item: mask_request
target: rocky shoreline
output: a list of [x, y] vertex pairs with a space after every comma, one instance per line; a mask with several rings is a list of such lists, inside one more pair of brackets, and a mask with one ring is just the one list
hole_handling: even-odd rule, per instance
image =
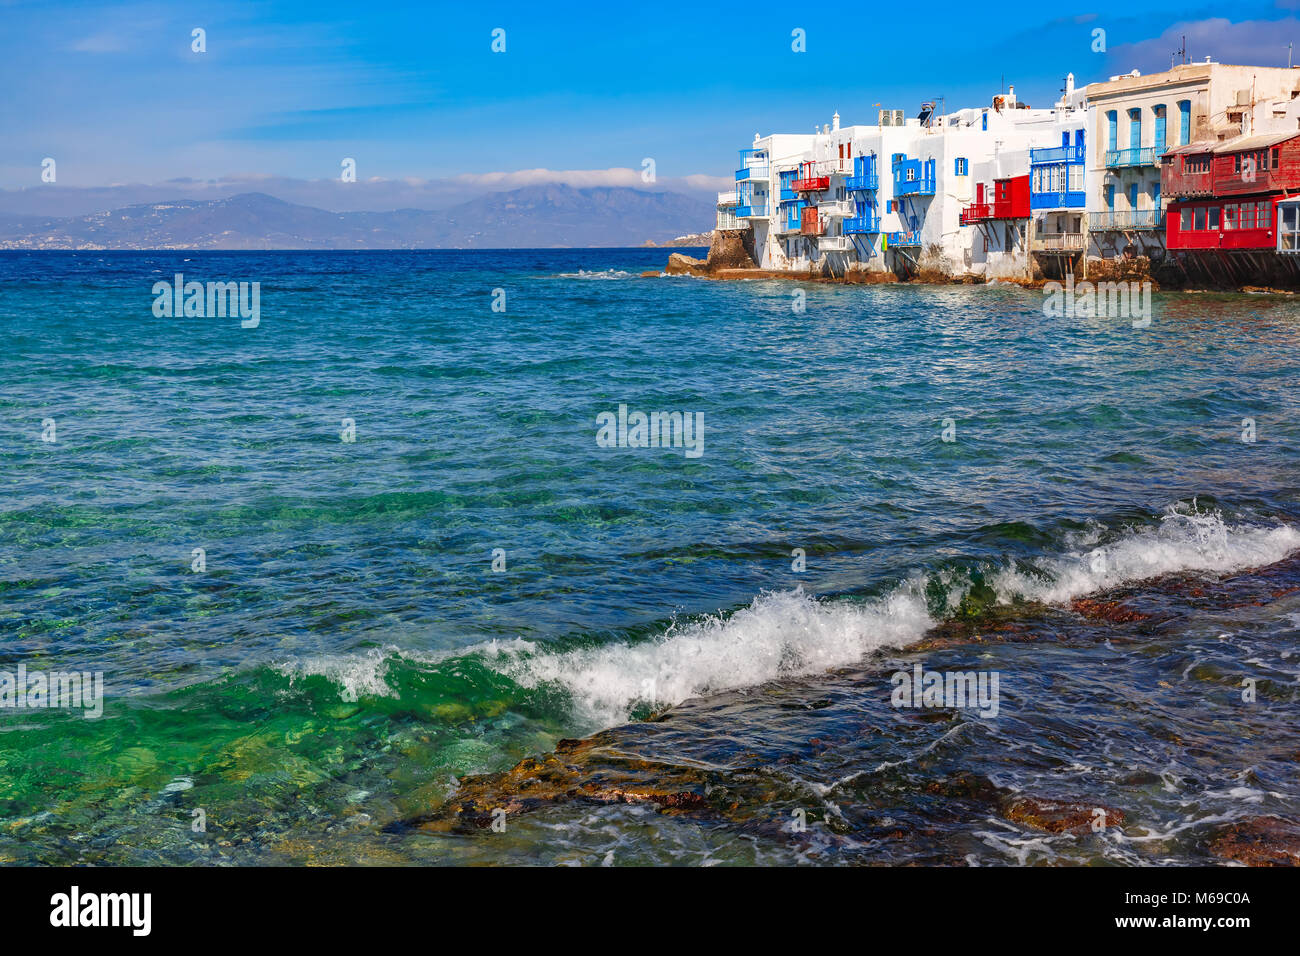
[[[864, 861], [964, 865], [969, 862], [952, 844], [959, 834], [984, 828], [993, 818], [1031, 842], [1038, 835], [1063, 837], [1083, 850], [1109, 827], [1128, 833], [1150, 863], [1175, 855], [1190, 862], [1268, 866], [1300, 866], [1300, 826], [1263, 808], [1228, 820], [1208, 819], [1191, 833], [1146, 838], [1160, 823], [1140, 799], [1144, 790], [1159, 789], [1163, 779], [1150, 769], [1134, 768], [1110, 791], [1083, 778], [1065, 779], [1049, 795], [999, 783], [987, 767], [961, 759], [945, 765], [932, 750], [960, 729], [957, 714], [942, 710], [906, 715], [870, 703], [881, 697], [890, 663], [866, 661], [819, 678], [781, 681], [751, 690], [695, 699], [637, 721], [578, 739], [560, 740], [552, 753], [525, 759], [507, 771], [463, 777], [455, 794], [431, 811], [390, 826], [390, 832], [471, 833], [501, 825], [501, 820], [561, 809], [629, 804], [760, 839], [795, 841], [813, 855], [833, 849]], [[1210, 580], [1186, 573], [1113, 589], [1065, 608], [984, 606], [937, 626], [907, 653], [956, 654], [969, 661], [1000, 646], [1035, 644], [1071, 648], [1078, 654], [1104, 643], [1142, 648], [1181, 618], [1263, 605], [1300, 593], [1300, 558], [1294, 556], [1274, 565]], [[872, 741], [905, 741], [900, 762], [880, 762]], [[813, 807], [807, 833], [788, 826], [803, 805]], [[1206, 668], [1194, 676], [1211, 694], [1222, 678]], [[743, 730], [733, 718], [740, 705], [752, 711]], [[908, 765], [915, 774], [904, 781], [888, 768]], [[914, 842], [926, 845], [916, 856]]]
[[[975, 273], [953, 274], [934, 269], [923, 268], [904, 276], [891, 271], [869, 271], [856, 268], [837, 274], [828, 267], [817, 270], [799, 271], [762, 269], [755, 263], [752, 230], [719, 230], [714, 232], [707, 257], [702, 259], [681, 253], [671, 253], [662, 272], [648, 271], [642, 273], [643, 277], [680, 276], [722, 280], [775, 280], [867, 285], [886, 284], [1019, 286], [1028, 289], [1041, 289], [1049, 283], [1060, 280], [1041, 275], [1030, 278], [1000, 277], [991, 280]], [[1154, 264], [1147, 257], [1089, 262], [1087, 280], [1094, 282], [1150, 282], [1153, 290], [1208, 293], [1240, 293], [1290, 296], [1300, 294], [1298, 290], [1262, 285], [1207, 285], [1195, 283], [1168, 264]]]

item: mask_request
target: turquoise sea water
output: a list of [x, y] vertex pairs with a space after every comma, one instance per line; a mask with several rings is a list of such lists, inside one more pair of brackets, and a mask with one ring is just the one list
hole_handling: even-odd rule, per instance
[[[665, 250], [400, 253], [0, 253], [0, 669], [103, 671], [104, 714], [0, 708], [0, 860], [22, 862], [1205, 862], [1224, 822], [1300, 815], [1296, 632], [1300, 602], [1259, 572], [1300, 550], [1300, 305], [1286, 298], [1156, 294], [1150, 328], [1119, 318], [1046, 317], [1041, 293], [1013, 288], [805, 285], [807, 311], [794, 311], [791, 284], [640, 277], [666, 260]], [[456, 797], [459, 777], [503, 771], [565, 739], [611, 729], [625, 750], [735, 795], [728, 809], [676, 815], [649, 804], [568, 798], [515, 814], [506, 831], [402, 827]], [[890, 708], [890, 672], [925, 665], [998, 670], [1003, 700], [996, 720], [946, 709], [939, 725]], [[180, 272], [190, 281], [260, 281], [260, 325], [244, 329], [237, 318], [155, 318], [153, 284]], [[597, 415], [628, 409], [703, 414], [703, 452], [599, 446]], [[986, 810], [1019, 794], [1121, 807], [1126, 823], [1103, 834], [1054, 834]], [[966, 640], [922, 654], [911, 646], [949, 621], [987, 622], [991, 613], [1042, 638], [1020, 644]], [[1103, 596], [1157, 604], [1140, 623], [1089, 620], [1071, 602]], [[934, 800], [932, 790], [967, 774], [1001, 794], [985, 804]], [[1257, 681], [1259, 700], [1240, 701], [1244, 678]], [[801, 833], [788, 824], [801, 807], [813, 824]]]

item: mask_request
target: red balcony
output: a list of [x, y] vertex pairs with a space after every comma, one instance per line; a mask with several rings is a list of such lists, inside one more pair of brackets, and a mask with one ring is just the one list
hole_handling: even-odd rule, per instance
[[806, 207], [801, 211], [800, 234], [805, 235], [819, 236], [824, 234], [826, 221], [818, 215], [818, 210], [814, 207]]
[[794, 192], [819, 192], [829, 189], [830, 181], [828, 175], [817, 175], [817, 164], [810, 162], [802, 162], [799, 167], [798, 173], [792, 184]]
[[1029, 193], [1030, 177], [1026, 176], [995, 180], [993, 186], [993, 199], [991, 203], [983, 201], [985, 195], [982, 185], [977, 191], [978, 201], [969, 205], [961, 212], [960, 223], [964, 226], [983, 221], [1030, 218], [1030, 197]]
[[794, 180], [793, 185], [793, 189], [797, 192], [818, 192], [827, 190], [829, 187], [829, 177], [825, 176], [813, 176], [815, 177], [803, 178]]

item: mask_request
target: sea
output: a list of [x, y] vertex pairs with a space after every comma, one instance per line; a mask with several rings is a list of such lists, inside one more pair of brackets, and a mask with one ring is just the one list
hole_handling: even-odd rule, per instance
[[[1300, 302], [1288, 296], [1154, 293], [1146, 321], [1048, 308], [1044, 291], [1011, 286], [860, 285], [661, 276], [666, 249], [490, 251], [170, 252], [0, 252], [0, 864], [1223, 865], [1299, 845], [1300, 774]], [[208, 308], [207, 283], [256, 283], [256, 314]]]

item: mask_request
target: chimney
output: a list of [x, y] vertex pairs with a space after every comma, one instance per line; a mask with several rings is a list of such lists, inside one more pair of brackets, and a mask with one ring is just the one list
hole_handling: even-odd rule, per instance
[[837, 132], [840, 128], [840, 115], [837, 111], [833, 116], [832, 123], [832, 129]]
[[1075, 78], [1073, 72], [1067, 74], [1065, 90], [1065, 95], [1067, 100], [1073, 95], [1075, 87]]

